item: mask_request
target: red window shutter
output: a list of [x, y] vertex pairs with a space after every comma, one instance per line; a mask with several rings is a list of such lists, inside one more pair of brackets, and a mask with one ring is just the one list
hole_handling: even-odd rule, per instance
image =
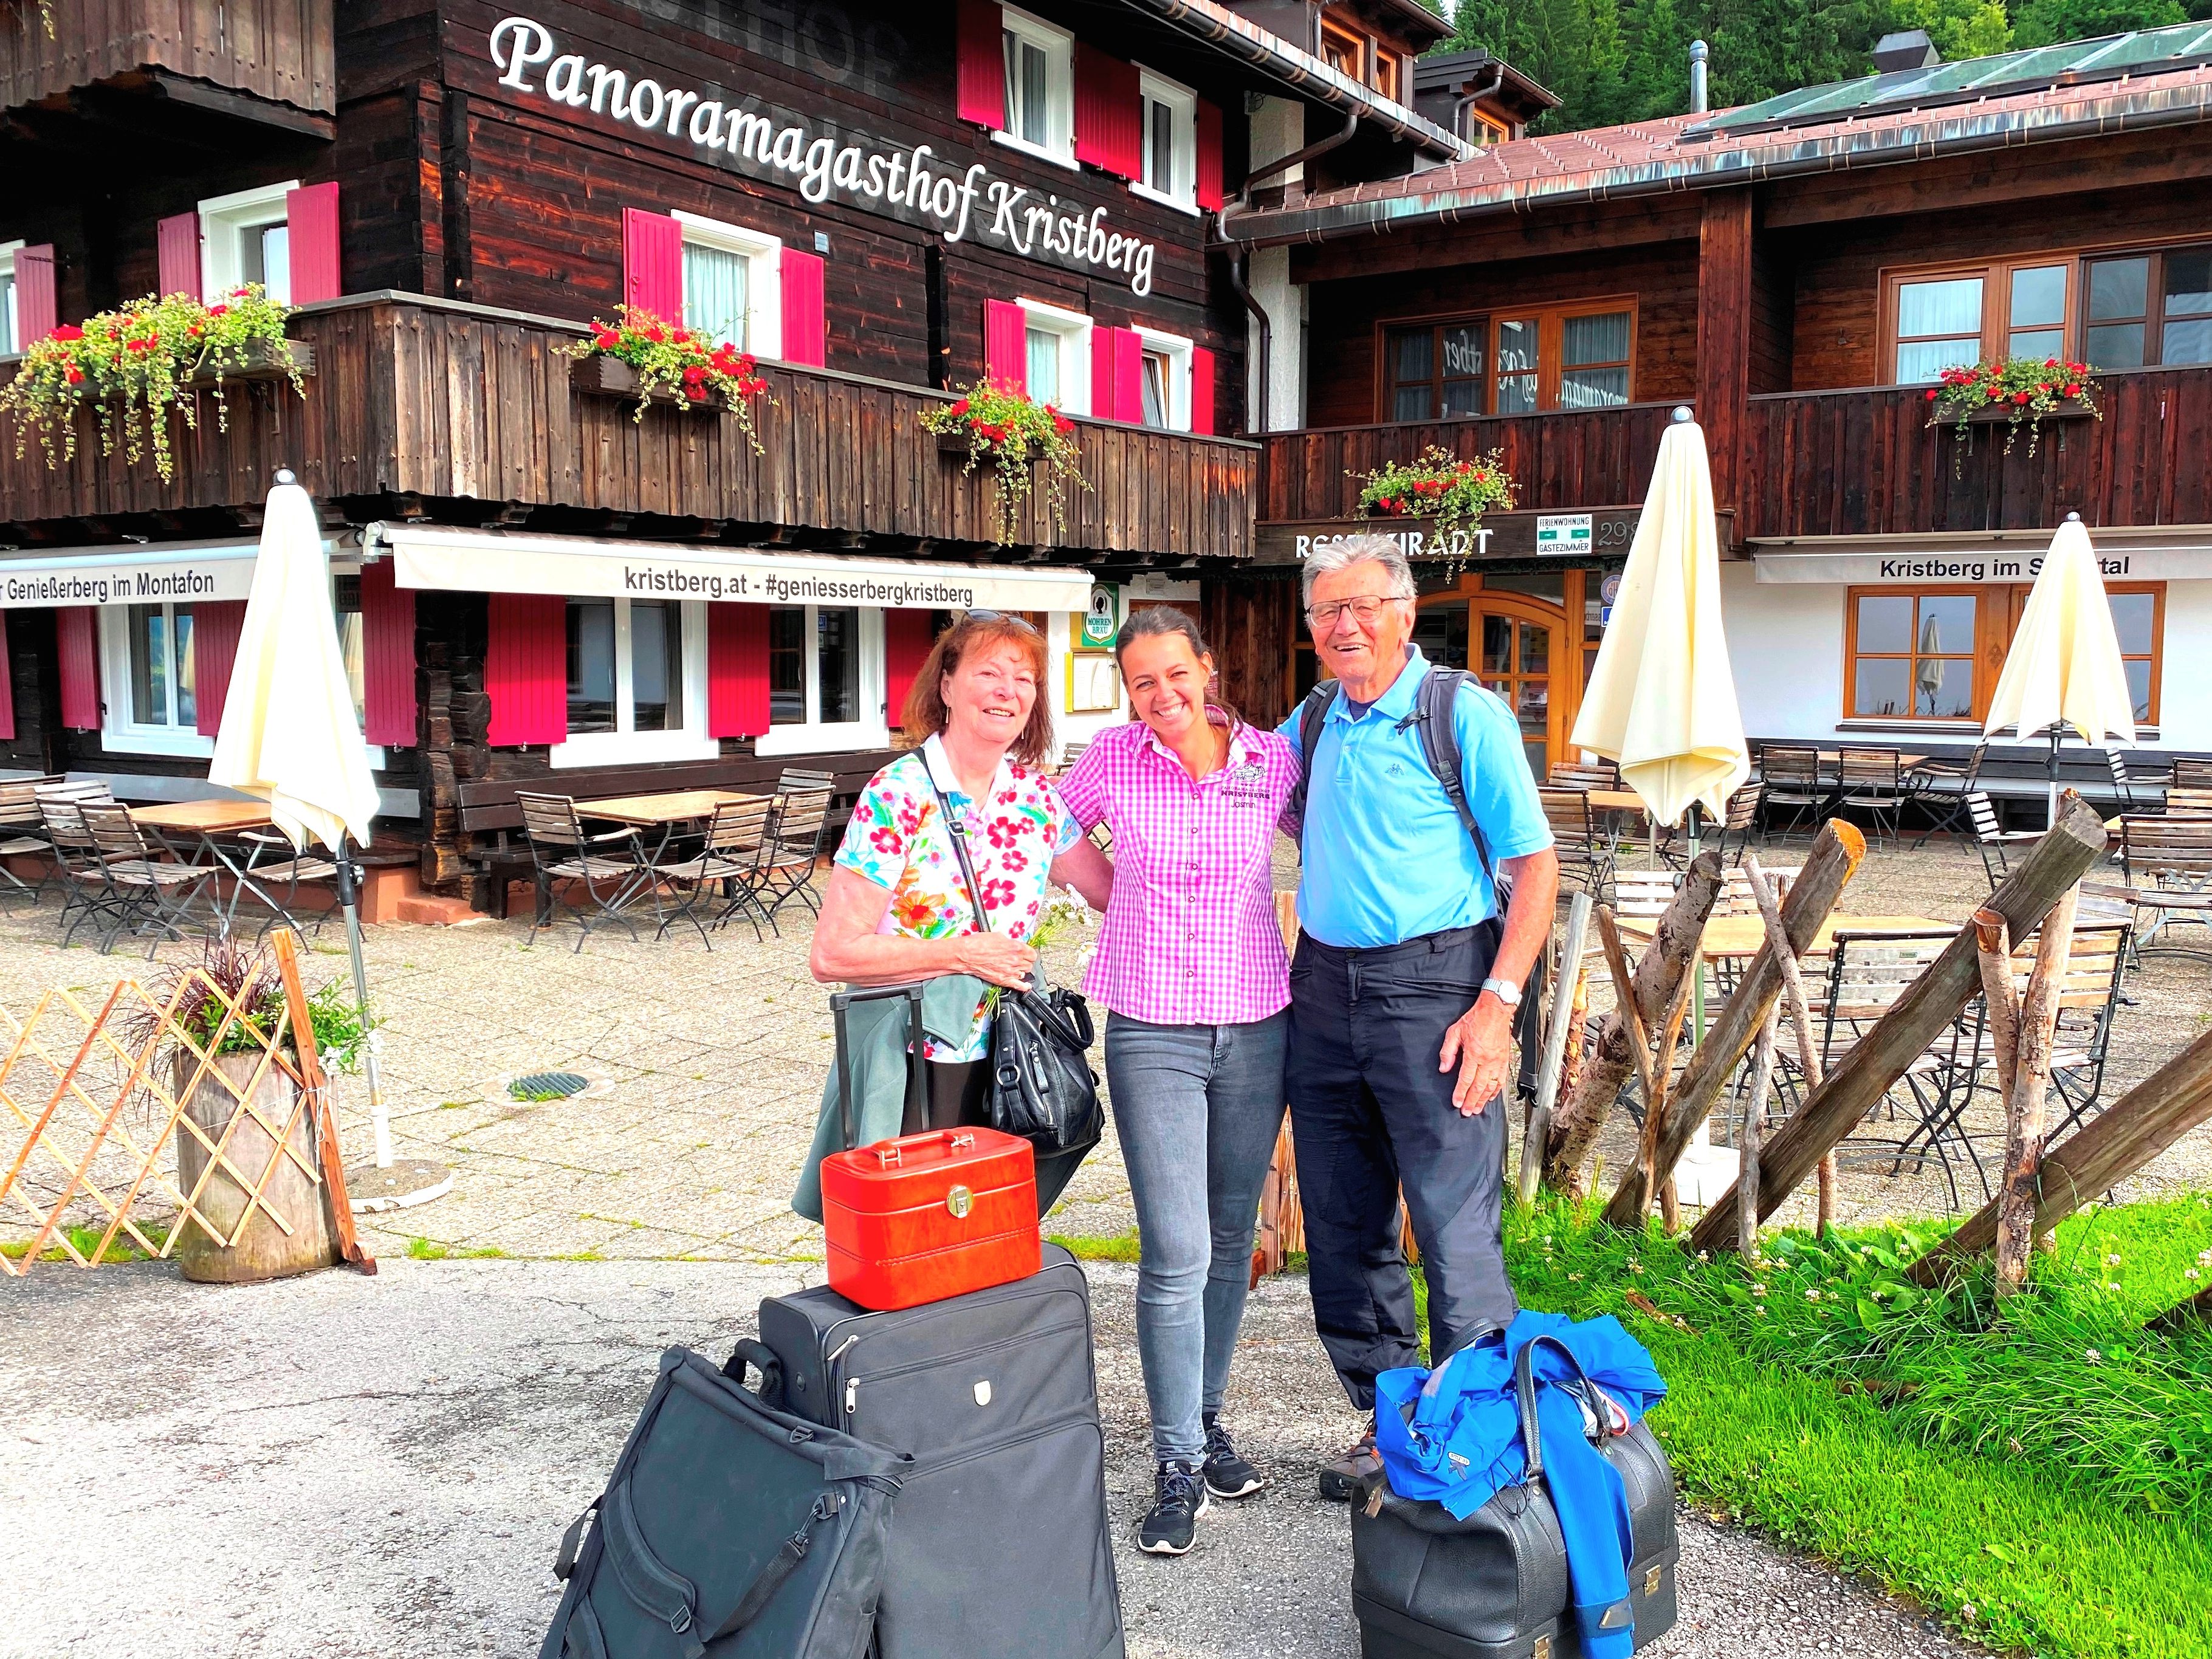
[[62, 721], [65, 729], [96, 732], [101, 725], [97, 641], [97, 617], [94, 606], [58, 608], [55, 612]]
[[1214, 353], [1204, 348], [1193, 348], [1190, 378], [1191, 430], [1194, 434], [1212, 435], [1217, 432], [1215, 404], [1216, 386], [1216, 364]]
[[672, 216], [626, 208], [623, 216], [624, 254], [624, 295], [626, 303], [671, 321], [680, 321], [683, 313], [682, 249], [681, 226]]
[[1075, 155], [1079, 162], [1087, 162], [1123, 178], [1137, 178], [1142, 168], [1141, 97], [1137, 67], [1079, 41], [1073, 52]]
[[164, 295], [181, 293], [196, 299], [202, 298], [201, 228], [198, 213], [189, 212], [160, 219], [156, 228], [159, 291]]
[[335, 299], [343, 293], [340, 272], [339, 185], [332, 181], [292, 190], [287, 193], [287, 221], [291, 302], [296, 305]]
[[191, 608], [192, 623], [191, 648], [193, 658], [197, 730], [201, 736], [214, 737], [219, 732], [246, 605], [245, 600], [196, 604]]
[[987, 380], [1008, 390], [1026, 392], [1026, 320], [1022, 307], [1013, 302], [987, 300], [984, 303], [984, 359]]
[[489, 594], [489, 635], [484, 665], [484, 686], [491, 703], [487, 742], [496, 746], [560, 743], [567, 738], [566, 599], [559, 595]]
[[1093, 356], [1091, 412], [1094, 417], [1140, 425], [1143, 418], [1142, 392], [1143, 362], [1141, 339], [1133, 329], [1094, 328], [1092, 334]]
[[[53, 332], [59, 322], [54, 248], [51, 244], [24, 246], [16, 250], [14, 258], [17, 318], [17, 349], [22, 349]], [[97, 728], [96, 717], [91, 728]]]
[[714, 738], [758, 737], [769, 732], [770, 721], [769, 643], [769, 605], [725, 602], [710, 605], [708, 614], [708, 735]]
[[1005, 57], [1001, 7], [991, 0], [957, 0], [956, 29], [957, 118], [993, 130], [1005, 127]]
[[[361, 573], [364, 688], [364, 736], [368, 744], [410, 748], [418, 743], [416, 678], [415, 591], [397, 586], [393, 562], [385, 560], [362, 566]], [[565, 638], [563, 635], [563, 692], [565, 700]]]
[[822, 257], [787, 248], [781, 252], [781, 358], [785, 362], [826, 368], [827, 327], [824, 287], [825, 263]]
[[915, 681], [934, 642], [931, 611], [911, 609], [892, 609], [884, 613], [887, 724], [895, 732], [902, 726], [906, 702]]
[[1197, 205], [1202, 210], [1220, 210], [1224, 205], [1224, 181], [1222, 118], [1219, 106], [1201, 99], [1195, 105], [1195, 133], [1196, 152], [1195, 191]]
[[0, 615], [0, 741], [13, 741], [16, 735], [13, 702], [12, 669], [8, 641], [5, 615]]

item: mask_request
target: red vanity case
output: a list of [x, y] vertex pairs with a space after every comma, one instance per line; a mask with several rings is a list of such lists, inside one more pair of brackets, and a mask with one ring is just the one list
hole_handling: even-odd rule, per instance
[[975, 1127], [909, 1135], [826, 1157], [820, 1167], [830, 1288], [864, 1308], [879, 1311], [903, 1309], [1024, 1278], [1041, 1270], [1041, 1246], [1033, 1151], [1028, 1140], [989, 1128]]

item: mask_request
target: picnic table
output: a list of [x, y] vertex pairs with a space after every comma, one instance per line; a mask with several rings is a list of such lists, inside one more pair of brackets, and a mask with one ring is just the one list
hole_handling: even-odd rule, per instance
[[[1956, 932], [1959, 923], [1922, 916], [1901, 915], [1855, 915], [1832, 913], [1822, 923], [1806, 954], [1831, 950], [1835, 934], [1911, 934], [1935, 932]], [[1700, 956], [1708, 963], [1755, 957], [1765, 942], [1765, 921], [1759, 915], [1730, 914], [1711, 916], [1700, 938]], [[1656, 919], [1624, 918], [1617, 922], [1622, 937], [1648, 943], [1656, 933]], [[1593, 952], [1600, 948], [1595, 938], [1588, 950]]]

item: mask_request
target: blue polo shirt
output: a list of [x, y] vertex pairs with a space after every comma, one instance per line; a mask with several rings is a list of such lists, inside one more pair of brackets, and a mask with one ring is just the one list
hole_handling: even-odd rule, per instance
[[[1398, 727], [1414, 711], [1416, 686], [1431, 667], [1417, 647], [1409, 647], [1407, 665], [1381, 698], [1356, 718], [1340, 689], [1325, 716], [1309, 774], [1297, 908], [1304, 930], [1322, 943], [1343, 948], [1374, 948], [1480, 922], [1496, 914], [1496, 894], [1468, 830], [1428, 765], [1417, 725]], [[1471, 681], [1464, 682], [1453, 708], [1467, 799], [1498, 862], [1542, 850], [1553, 842], [1514, 715], [1502, 699]], [[1297, 748], [1301, 741], [1297, 710], [1277, 729]]]

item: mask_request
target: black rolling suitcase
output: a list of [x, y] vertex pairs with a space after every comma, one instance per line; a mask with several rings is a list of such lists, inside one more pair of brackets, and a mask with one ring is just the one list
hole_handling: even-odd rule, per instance
[[794, 1414], [910, 1456], [889, 1540], [876, 1626], [879, 1659], [1122, 1659], [1125, 1650], [1105, 1506], [1103, 1436], [1097, 1404], [1087, 1282], [1067, 1251], [1046, 1243], [1042, 1271], [1027, 1279], [902, 1310], [870, 1313], [825, 1288], [764, 1300], [760, 1310], [761, 1341], [781, 1370], [766, 1390]]
[[[1565, 1544], [1536, 1443], [1533, 1379], [1525, 1349], [1515, 1377], [1530, 1457], [1527, 1482], [1504, 1489], [1462, 1521], [1436, 1503], [1399, 1496], [1378, 1470], [1352, 1503], [1353, 1600], [1361, 1632], [1361, 1659], [1580, 1659], [1584, 1651], [1573, 1610]], [[1630, 1515], [1632, 1554], [1627, 1574], [1634, 1646], [1640, 1650], [1675, 1623], [1678, 1547], [1674, 1477], [1656, 1440], [1641, 1420], [1619, 1434], [1607, 1431], [1604, 1407], [1593, 1401], [1583, 1411], [1599, 1451], [1622, 1476]]]

